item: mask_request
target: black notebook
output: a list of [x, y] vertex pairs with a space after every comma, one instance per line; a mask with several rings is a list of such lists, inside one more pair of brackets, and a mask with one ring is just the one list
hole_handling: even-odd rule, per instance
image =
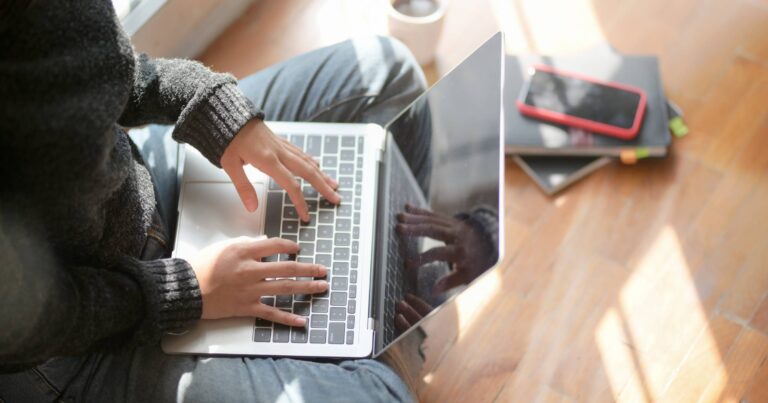
[[513, 156], [514, 160], [523, 170], [542, 190], [546, 195], [553, 195], [578, 181], [598, 169], [608, 164], [616, 158], [608, 157], [594, 157], [590, 156], [574, 157], [546, 156]]
[[[508, 55], [506, 59], [505, 84], [505, 149], [507, 154], [526, 155], [616, 156], [625, 150], [642, 149], [650, 156], [665, 156], [671, 140], [668, 125], [669, 118], [657, 58], [652, 56], [621, 55], [606, 44], [583, 52], [559, 56], [521, 55]], [[560, 69], [579, 73], [603, 80], [629, 84], [644, 90], [647, 96], [647, 108], [640, 131], [636, 138], [628, 141], [541, 121], [523, 116], [514, 104], [528, 75], [529, 67], [534, 64], [544, 64]]]

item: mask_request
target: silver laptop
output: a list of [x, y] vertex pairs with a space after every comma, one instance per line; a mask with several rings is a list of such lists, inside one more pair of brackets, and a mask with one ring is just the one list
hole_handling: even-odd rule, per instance
[[[438, 261], [419, 264], [426, 251], [446, 246], [442, 241], [416, 233], [404, 234], [397, 230], [398, 216], [410, 204], [446, 223], [466, 218], [478, 206], [495, 213], [496, 229], [502, 212], [503, 144], [502, 100], [503, 70], [503, 37], [499, 32], [386, 125], [267, 122], [268, 126], [320, 161], [322, 169], [339, 182], [343, 201], [338, 207], [327, 202], [305, 181], [300, 181], [312, 216], [309, 223], [300, 222], [288, 196], [269, 177], [249, 166], [245, 171], [257, 191], [260, 204], [255, 214], [246, 212], [227, 174], [213, 166], [192, 147], [186, 147], [174, 257], [188, 258], [210, 243], [239, 236], [283, 237], [297, 242], [302, 249], [296, 256], [276, 255], [268, 260], [294, 260], [321, 264], [329, 268], [327, 293], [309, 295], [265, 296], [261, 302], [308, 318], [306, 327], [290, 327], [255, 318], [201, 320], [187, 333], [163, 337], [162, 346], [166, 353], [351, 358], [377, 356], [416, 327], [422, 317], [429, 316], [469, 282], [497, 263], [503, 244], [501, 231], [479, 239], [492, 245], [477, 245], [478, 250], [496, 251], [468, 269], [472, 273], [457, 287], [435, 293], [435, 283], [450, 274], [451, 265]], [[413, 301], [414, 295], [419, 301], [418, 315], [403, 315], [401, 301]]]

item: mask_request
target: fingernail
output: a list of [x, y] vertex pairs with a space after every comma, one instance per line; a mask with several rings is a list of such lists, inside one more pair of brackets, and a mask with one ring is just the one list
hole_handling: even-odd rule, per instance
[[324, 290], [328, 288], [328, 282], [323, 280], [318, 280], [320, 281], [315, 281], [315, 283], [319, 289]]
[[295, 325], [300, 327], [306, 325], [306, 318], [300, 317], [295, 317], [294, 320]]
[[340, 203], [342, 200], [342, 196], [338, 193], [334, 193], [337, 198], [337, 203]]
[[246, 209], [250, 212], [254, 212], [257, 208], [257, 201], [253, 199], [246, 199], [245, 202]]
[[319, 266], [319, 270], [318, 271], [321, 277], [327, 275], [328, 270], [327, 268], [323, 266]]

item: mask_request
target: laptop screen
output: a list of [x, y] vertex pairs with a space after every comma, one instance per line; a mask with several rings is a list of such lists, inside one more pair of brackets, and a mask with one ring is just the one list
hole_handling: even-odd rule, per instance
[[[396, 161], [389, 157], [387, 189], [383, 189], [389, 209], [395, 212], [387, 218], [388, 248], [401, 256], [389, 259], [388, 271], [383, 280], [397, 283], [382, 291], [380, 314], [383, 333], [377, 331], [376, 355], [397, 339], [415, 328], [418, 322], [463, 290], [473, 281], [498, 262], [503, 242], [499, 223], [502, 206], [501, 187], [503, 163], [502, 146], [502, 107], [503, 37], [500, 33], [493, 36], [419, 98], [388, 125], [387, 129], [398, 146], [410, 181], [398, 177]], [[421, 193], [418, 197], [408, 196], [414, 189]]]

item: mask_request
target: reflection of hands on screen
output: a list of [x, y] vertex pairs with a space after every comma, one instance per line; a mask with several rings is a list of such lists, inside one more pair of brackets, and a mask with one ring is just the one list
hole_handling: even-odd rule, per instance
[[404, 332], [407, 330], [434, 309], [434, 308], [422, 299], [412, 294], [406, 294], [405, 299], [397, 303], [395, 307], [396, 308], [395, 325], [399, 332]]
[[405, 264], [407, 269], [415, 269], [431, 262], [442, 261], [449, 263], [453, 267], [451, 271], [439, 279], [435, 284], [432, 293], [438, 294], [461, 285], [468, 284], [490, 267], [494, 263], [487, 264], [488, 260], [495, 259], [493, 248], [475, 226], [464, 220], [439, 214], [407, 204], [404, 212], [398, 214], [397, 232], [403, 236], [427, 237], [444, 242], [445, 245], [435, 247], [407, 260]]

